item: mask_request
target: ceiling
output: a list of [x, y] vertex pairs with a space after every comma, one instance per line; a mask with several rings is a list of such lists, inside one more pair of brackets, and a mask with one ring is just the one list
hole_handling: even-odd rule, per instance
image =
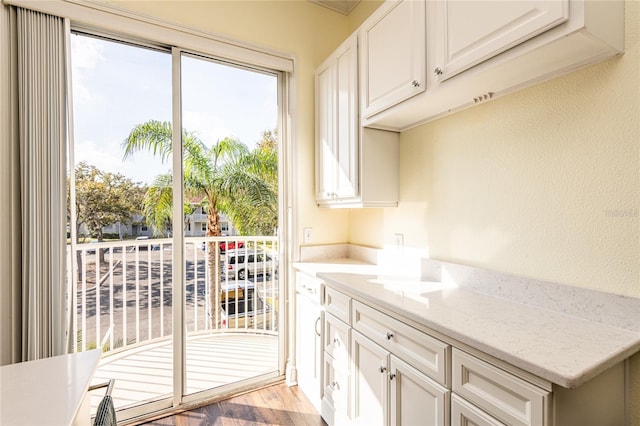
[[342, 14], [347, 15], [351, 12], [360, 1], [361, 0], [308, 0], [311, 2], [330, 9]]

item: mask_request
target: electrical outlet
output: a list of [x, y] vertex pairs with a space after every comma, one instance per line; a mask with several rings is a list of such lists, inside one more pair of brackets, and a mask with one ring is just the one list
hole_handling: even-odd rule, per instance
[[311, 227], [307, 227], [303, 229], [303, 242], [306, 244], [308, 244], [312, 242], [312, 229]]
[[403, 234], [394, 234], [394, 237], [393, 242], [394, 246], [398, 251], [402, 251], [404, 243], [404, 239]]

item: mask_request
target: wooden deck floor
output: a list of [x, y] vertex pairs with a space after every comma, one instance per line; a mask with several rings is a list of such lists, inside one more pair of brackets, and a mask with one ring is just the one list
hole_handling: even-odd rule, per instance
[[326, 424], [302, 392], [297, 386], [289, 387], [282, 383], [238, 396], [212, 404], [150, 422], [145, 424], [151, 426], [179, 426], [214, 425], [226, 426], [261, 425], [293, 425], [326, 426]]
[[[237, 333], [208, 335], [189, 338], [186, 345], [187, 391], [191, 393], [213, 388], [277, 370], [278, 362], [278, 336]], [[115, 384], [112, 394], [116, 410], [146, 401], [161, 399], [172, 395], [173, 375], [173, 346], [169, 340], [133, 348], [102, 359], [94, 376], [93, 383], [101, 383], [115, 378]], [[91, 392], [91, 412], [94, 413], [103, 395], [99, 392]]]

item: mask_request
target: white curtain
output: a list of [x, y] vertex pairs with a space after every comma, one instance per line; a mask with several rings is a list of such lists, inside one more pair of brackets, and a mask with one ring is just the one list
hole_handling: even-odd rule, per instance
[[9, 73], [2, 78], [2, 118], [2, 150], [0, 190], [0, 201], [3, 205], [0, 222], [3, 233], [0, 254], [0, 294], [3, 324], [1, 328], [2, 363], [25, 361], [66, 353], [67, 326], [66, 317], [66, 146], [67, 135], [66, 94], [66, 41], [68, 26], [64, 19], [24, 9], [2, 6], [2, 71]]

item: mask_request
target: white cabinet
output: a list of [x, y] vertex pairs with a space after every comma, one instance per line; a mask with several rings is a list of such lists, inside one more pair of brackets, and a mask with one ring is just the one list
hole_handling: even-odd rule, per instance
[[533, 37], [568, 20], [569, 12], [569, 0], [524, 0], [509, 2], [503, 2], [446, 0], [437, 3], [439, 7], [436, 38], [442, 50], [437, 73], [442, 81]]
[[316, 92], [316, 199], [319, 205], [325, 207], [380, 207], [397, 206], [398, 194], [398, 133], [372, 129], [361, 129], [358, 102], [358, 34], [354, 34], [341, 45], [316, 70], [315, 88]]
[[350, 37], [316, 70], [316, 110], [317, 172], [317, 201], [336, 199], [352, 198], [358, 195], [358, 146], [357, 142], [359, 135], [357, 110], [357, 37]]
[[322, 322], [320, 293], [321, 289], [321, 281], [302, 273], [296, 272], [296, 359], [297, 381], [298, 385], [315, 407], [320, 411], [321, 391], [322, 351]]
[[[408, 76], [407, 72], [396, 69], [399, 65], [384, 62], [390, 47], [383, 42], [373, 43], [371, 37], [366, 51], [361, 54], [362, 120], [363, 126], [396, 131], [401, 131], [437, 118], [621, 54], [624, 50], [624, 1], [556, 0], [525, 0], [508, 2], [459, 0], [426, 1], [426, 19], [424, 27], [426, 34], [425, 56], [415, 56], [425, 68], [426, 79], [419, 92], [404, 97], [392, 98], [392, 86]], [[404, 21], [390, 19], [384, 26], [384, 34], [402, 34], [413, 33], [414, 20], [406, 17]], [[383, 11], [402, 7], [397, 1], [388, 0], [360, 26], [363, 40], [366, 29], [376, 27]], [[389, 66], [398, 74], [391, 77], [386, 75]], [[419, 0], [412, 2], [414, 8], [425, 3]], [[397, 49], [404, 50], [407, 41]], [[407, 64], [406, 58], [399, 63]], [[367, 60], [371, 69], [367, 70]]]
[[474, 356], [461, 351], [454, 348], [452, 356], [453, 371], [452, 378], [452, 389], [454, 393], [461, 396], [486, 412], [510, 425], [517, 426], [543, 426], [551, 424], [550, 414], [551, 400], [549, 391], [542, 389], [527, 382]]
[[320, 412], [327, 423], [334, 425], [347, 423], [349, 416], [349, 391], [350, 387], [349, 380], [350, 362], [349, 358], [350, 352], [351, 329], [349, 325], [330, 313], [326, 312], [324, 320], [325, 324], [323, 333], [324, 339], [324, 366], [322, 400]]
[[425, 1], [405, 0], [386, 2], [360, 27], [361, 87], [362, 113], [363, 117], [369, 117], [425, 90], [426, 30]]
[[388, 405], [389, 385], [388, 381], [389, 359], [389, 353], [385, 350], [361, 334], [354, 331], [352, 335], [351, 349], [352, 369], [351, 391], [352, 405], [351, 419], [357, 424], [374, 426], [388, 424]]
[[391, 426], [410, 425], [449, 425], [449, 405], [450, 391], [443, 386], [439, 385], [412, 366], [398, 358], [392, 355], [390, 367], [390, 422]]

